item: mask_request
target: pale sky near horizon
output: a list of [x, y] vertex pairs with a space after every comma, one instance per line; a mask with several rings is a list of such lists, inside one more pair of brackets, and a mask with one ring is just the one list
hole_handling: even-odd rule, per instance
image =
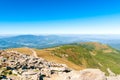
[[118, 0], [50, 0], [52, 1], [46, 0], [2, 0], [0, 2], [0, 35], [5, 34], [120, 34], [120, 1]]

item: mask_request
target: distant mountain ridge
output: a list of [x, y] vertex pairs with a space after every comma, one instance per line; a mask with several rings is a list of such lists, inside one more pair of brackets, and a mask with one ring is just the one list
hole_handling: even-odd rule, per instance
[[1, 38], [0, 41], [0, 47], [4, 49], [5, 48], [10, 48], [14, 47], [12, 48], [21, 47], [25, 47], [40, 48], [44, 48], [54, 46], [61, 44], [63, 44], [64, 43], [65, 45], [65, 41], [62, 39], [66, 39], [65, 38], [57, 36], [52, 36], [54, 35], [50, 36], [42, 36], [28, 35], [19, 35], [21, 36], [17, 36], [5, 38]]
[[120, 39], [119, 35], [111, 35], [113, 36], [106, 35], [108, 36], [102, 35], [20, 35], [18, 36], [5, 36], [7, 37], [3, 36], [5, 37], [1, 36], [0, 39], [0, 49], [13, 48], [25, 47], [38, 48], [46, 48], [58, 46], [65, 44], [67, 44], [79, 42], [99, 42], [107, 44], [117, 49], [120, 49]]

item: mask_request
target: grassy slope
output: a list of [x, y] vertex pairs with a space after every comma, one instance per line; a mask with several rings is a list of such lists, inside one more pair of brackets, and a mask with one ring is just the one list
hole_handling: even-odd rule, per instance
[[[108, 74], [107, 69], [108, 68], [112, 69], [110, 70], [117, 74], [120, 74], [120, 52], [106, 45], [105, 45], [98, 43], [93, 42], [89, 42], [87, 43], [73, 44], [60, 46], [60, 47], [45, 49], [40, 50], [36, 49], [33, 49], [38, 53], [36, 54], [40, 57], [42, 57], [47, 60], [50, 61], [66, 64], [70, 67], [74, 69], [79, 70], [85, 68], [98, 68], [105, 72], [107, 73], [105, 74]], [[31, 52], [25, 48], [16, 48], [18, 49], [13, 49], [18, 51], [19, 51], [19, 52], [31, 54]]]
[[18, 51], [19, 52], [27, 55], [31, 55], [32, 53], [33, 52], [29, 49], [24, 47], [25, 48], [10, 48], [5, 50], [10, 51]]
[[65, 59], [59, 57], [52, 54], [51, 53], [52, 50], [53, 52], [54, 48], [51, 49], [44, 49], [40, 50], [36, 49], [35, 50], [37, 53], [38, 57], [41, 57], [49, 61], [56, 62], [58, 63], [65, 64], [71, 68], [77, 70], [83, 69], [82, 68], [82, 67], [77, 65], [72, 62]]
[[110, 70], [117, 74], [120, 74], [120, 52], [106, 45], [103, 45], [99, 43], [83, 43], [79, 44], [75, 44], [67, 45], [62, 46], [57, 49], [51, 52], [55, 55], [68, 60], [80, 66], [82, 66], [86, 68], [98, 68], [105, 72], [106, 72], [107, 75], [108, 71], [107, 73], [107, 68], [108, 68], [112, 69]]

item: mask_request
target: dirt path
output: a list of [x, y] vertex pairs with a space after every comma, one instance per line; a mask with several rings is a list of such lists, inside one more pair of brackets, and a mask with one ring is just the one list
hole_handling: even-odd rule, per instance
[[32, 52], [34, 57], [38, 58], [38, 57], [35, 50], [34, 50], [30, 48], [30, 49]]
[[31, 48], [28, 48], [30, 51], [31, 49], [32, 55], [33, 56], [35, 57], [38, 58], [37, 54], [35, 50]]

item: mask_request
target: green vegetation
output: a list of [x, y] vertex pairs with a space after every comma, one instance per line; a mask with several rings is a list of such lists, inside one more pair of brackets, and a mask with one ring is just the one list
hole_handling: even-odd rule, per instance
[[117, 74], [120, 74], [120, 53], [119, 51], [112, 48], [106, 45], [104, 45], [99, 43], [91, 42], [90, 42], [88, 43], [72, 44], [68, 45], [64, 45], [52, 51], [53, 54], [61, 58], [67, 59], [68, 60], [80, 66], [83, 66], [85, 68], [98, 68], [105, 72], [107, 76], [108, 74], [107, 68], [110, 68], [111, 71]]

